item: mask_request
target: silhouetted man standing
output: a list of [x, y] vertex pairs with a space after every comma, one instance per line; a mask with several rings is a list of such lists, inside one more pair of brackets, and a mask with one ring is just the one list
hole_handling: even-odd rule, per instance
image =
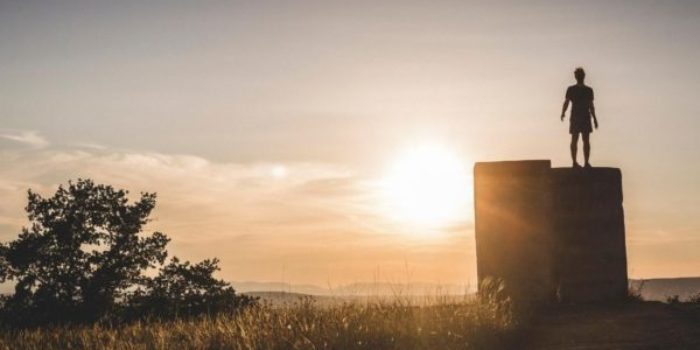
[[580, 67], [575, 69], [574, 74], [577, 84], [568, 87], [562, 110], [561, 119], [563, 121], [565, 117], [565, 113], [571, 101], [572, 107], [570, 117], [570, 126], [569, 131], [571, 135], [571, 139], [570, 150], [574, 168], [580, 167], [577, 161], [577, 146], [579, 134], [582, 136], [585, 163], [585, 167], [590, 167], [589, 159], [590, 155], [590, 143], [589, 136], [592, 131], [591, 120], [592, 118], [596, 129], [598, 128], [598, 123], [593, 103], [594, 95], [592, 88], [584, 84], [585, 74], [584, 69]]

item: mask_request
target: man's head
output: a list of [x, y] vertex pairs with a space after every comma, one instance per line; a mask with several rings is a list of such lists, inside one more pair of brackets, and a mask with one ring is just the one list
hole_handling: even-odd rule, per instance
[[585, 72], [583, 68], [581, 67], [577, 67], [574, 72], [575, 79], [576, 79], [578, 83], [582, 83], [584, 80], [585, 76]]

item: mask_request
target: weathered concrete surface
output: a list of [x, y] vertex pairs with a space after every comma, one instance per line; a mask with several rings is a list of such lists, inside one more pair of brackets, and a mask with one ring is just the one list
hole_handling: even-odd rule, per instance
[[549, 174], [551, 165], [549, 160], [482, 163], [475, 164], [475, 230], [478, 280], [480, 284], [488, 277], [504, 279], [508, 294], [514, 297], [540, 301], [551, 300], [554, 295], [552, 272], [553, 263], [550, 213], [552, 208], [549, 192]]
[[621, 173], [619, 169], [607, 168], [579, 169], [558, 168], [552, 169], [551, 176], [555, 207], [554, 214], [555, 256], [560, 300], [567, 302], [579, 302], [621, 299], [627, 295], [628, 282], [627, 277], [627, 268]]
[[538, 301], [558, 299], [564, 302], [608, 301], [625, 297], [627, 290], [627, 273], [621, 177], [620, 169], [604, 168], [580, 169], [562, 168], [552, 169], [548, 160], [528, 161], [477, 163], [475, 167], [475, 211], [477, 270], [480, 283], [489, 277], [503, 279], [510, 294], [514, 297]]

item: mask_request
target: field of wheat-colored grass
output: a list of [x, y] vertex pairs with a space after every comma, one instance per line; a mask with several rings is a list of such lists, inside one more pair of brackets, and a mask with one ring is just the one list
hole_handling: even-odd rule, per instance
[[318, 306], [310, 297], [283, 306], [264, 303], [234, 315], [173, 321], [147, 321], [115, 326], [102, 325], [61, 327], [0, 332], [0, 349], [237, 349], [500, 349], [510, 342], [517, 327], [507, 304], [477, 299], [433, 298], [420, 301], [407, 298], [358, 302], [344, 302], [334, 305]]

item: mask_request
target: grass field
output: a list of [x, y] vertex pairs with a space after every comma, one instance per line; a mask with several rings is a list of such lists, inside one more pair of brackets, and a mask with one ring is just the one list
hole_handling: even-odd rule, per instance
[[140, 322], [127, 325], [111, 326], [106, 325], [62, 327], [17, 331], [0, 332], [0, 348], [5, 349], [500, 349], [508, 346], [518, 327], [507, 304], [473, 299], [431, 298], [420, 301], [405, 298], [360, 302], [347, 302], [319, 307], [310, 297], [282, 306], [265, 303], [235, 315], [188, 320]]

